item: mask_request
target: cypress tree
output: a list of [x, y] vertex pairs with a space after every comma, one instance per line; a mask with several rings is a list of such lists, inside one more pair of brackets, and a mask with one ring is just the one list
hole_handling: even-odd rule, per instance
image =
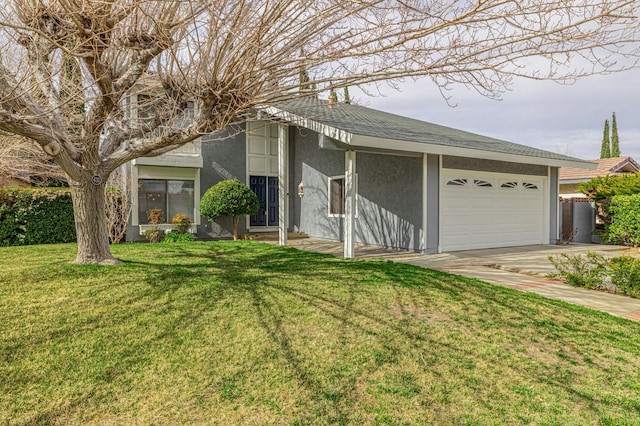
[[338, 101], [338, 96], [336, 92], [332, 87], [330, 90], [329, 97], [332, 102], [337, 103]]
[[302, 94], [308, 93], [311, 88], [311, 84], [309, 75], [306, 69], [302, 67], [300, 70], [299, 75], [299, 89], [300, 93], [304, 93]]
[[349, 91], [348, 87], [346, 85], [344, 88], [344, 103], [346, 104], [350, 104], [351, 102]]
[[602, 159], [607, 158], [611, 158], [611, 148], [609, 134], [609, 124], [608, 120], [605, 120], [604, 131], [601, 149], [601, 154], [600, 158]]
[[621, 153], [620, 151], [619, 142], [615, 112], [613, 113], [612, 122], [612, 126], [611, 131], [612, 135], [611, 140], [611, 157], [620, 157]]

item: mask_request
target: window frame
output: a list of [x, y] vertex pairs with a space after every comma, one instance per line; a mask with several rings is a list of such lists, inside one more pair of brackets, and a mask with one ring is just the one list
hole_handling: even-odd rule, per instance
[[[345, 175], [337, 175], [333, 176], [327, 176], [327, 211], [328, 217], [335, 218], [345, 218], [345, 211], [346, 196], [345, 192], [346, 190], [346, 186]], [[332, 181], [336, 181], [339, 180], [343, 180], [342, 191], [342, 213], [336, 213], [332, 212], [332, 192], [331, 187]], [[358, 174], [356, 173], [354, 177], [355, 189], [355, 209], [354, 216], [358, 218]]]
[[[152, 165], [133, 165], [131, 168], [131, 198], [132, 203], [131, 220], [132, 226], [148, 227], [150, 225], [142, 223], [141, 219], [146, 220], [146, 212], [144, 218], [139, 218], [139, 205], [138, 182], [141, 180], [172, 180], [193, 181], [194, 185], [194, 199], [193, 201], [194, 211], [188, 215], [193, 221], [193, 226], [201, 225], [201, 217], [199, 212], [200, 202], [200, 168], [194, 167], [168, 167]], [[161, 228], [171, 229], [172, 224], [161, 224]]]
[[193, 222], [195, 218], [193, 218], [195, 209], [196, 195], [196, 183], [195, 179], [173, 178], [139, 178], [137, 182], [138, 186], [137, 197], [138, 221], [139, 225], [149, 225], [149, 223], [145, 223], [146, 217], [140, 217], [141, 213], [140, 208], [140, 190], [142, 182], [147, 181], [155, 181], [164, 183], [164, 204], [163, 212], [165, 221], [160, 223], [160, 225], [167, 225], [171, 224], [170, 204], [171, 198], [169, 189], [170, 187], [170, 182], [192, 182], [192, 187], [193, 195], [191, 203], [194, 206], [193, 211], [185, 213]]

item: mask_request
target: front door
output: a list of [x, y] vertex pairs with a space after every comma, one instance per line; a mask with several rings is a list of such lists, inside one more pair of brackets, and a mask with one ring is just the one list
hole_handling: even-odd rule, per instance
[[278, 186], [278, 177], [268, 177], [268, 195], [267, 206], [268, 210], [267, 219], [268, 226], [273, 227], [277, 227], [279, 222], [278, 221], [279, 217], [278, 216], [279, 211], [278, 204], [279, 195]]
[[274, 227], [278, 226], [278, 178], [269, 176], [250, 176], [250, 187], [257, 195], [260, 205], [259, 212], [255, 215], [250, 216], [250, 227]]

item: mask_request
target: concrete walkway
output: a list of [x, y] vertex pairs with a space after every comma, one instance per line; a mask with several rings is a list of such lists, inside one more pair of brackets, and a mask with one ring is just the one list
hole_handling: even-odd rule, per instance
[[[548, 274], [557, 271], [547, 257], [557, 255], [561, 253], [584, 254], [590, 251], [599, 253], [606, 257], [621, 255], [621, 247], [617, 246], [575, 244], [566, 246], [556, 246], [544, 245], [463, 251], [433, 255], [422, 255], [407, 251], [393, 250], [361, 245], [356, 245], [356, 257], [360, 259], [373, 259], [390, 260], [479, 279], [485, 282], [524, 291], [533, 292], [542, 296], [606, 312], [640, 322], [640, 300], [609, 293], [573, 287], [560, 280], [546, 278]], [[289, 238], [289, 245], [298, 249], [342, 256], [342, 243], [338, 242], [308, 238]], [[270, 238], [259, 238], [264, 241], [273, 244], [277, 244], [277, 236], [274, 240]]]

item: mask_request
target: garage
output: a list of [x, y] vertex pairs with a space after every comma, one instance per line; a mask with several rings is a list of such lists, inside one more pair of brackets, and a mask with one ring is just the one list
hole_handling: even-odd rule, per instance
[[500, 173], [477, 172], [465, 170], [442, 169], [440, 184], [441, 251], [449, 251], [540, 244], [548, 244], [547, 217], [546, 177]]

